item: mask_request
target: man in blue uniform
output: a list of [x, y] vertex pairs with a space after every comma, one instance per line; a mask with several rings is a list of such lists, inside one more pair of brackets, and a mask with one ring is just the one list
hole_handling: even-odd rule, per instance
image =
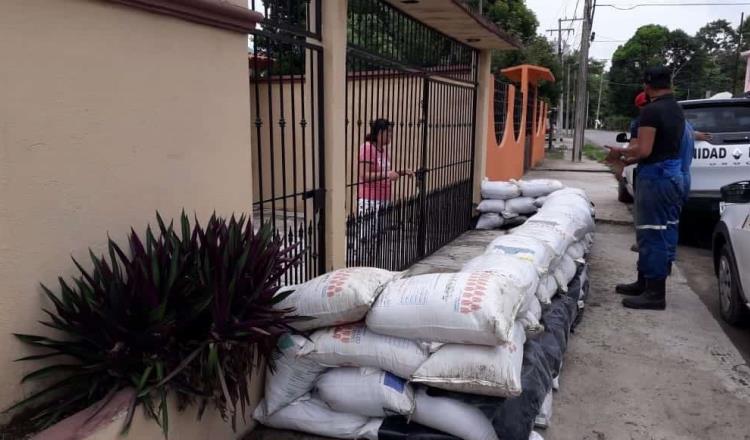
[[636, 185], [642, 191], [636, 191], [636, 232], [639, 249], [638, 280], [634, 283], [618, 285], [616, 291], [627, 296], [623, 301], [623, 305], [628, 308], [662, 310], [666, 308], [665, 291], [666, 278], [669, 274], [677, 246], [679, 217], [685, 195], [684, 186], [685, 179], [680, 155], [685, 126], [685, 118], [672, 93], [671, 86], [671, 70], [661, 66], [647, 69], [644, 76], [645, 91], [651, 102], [641, 110], [637, 144], [627, 149], [611, 147], [620, 151], [625, 160], [637, 160], [639, 164]]

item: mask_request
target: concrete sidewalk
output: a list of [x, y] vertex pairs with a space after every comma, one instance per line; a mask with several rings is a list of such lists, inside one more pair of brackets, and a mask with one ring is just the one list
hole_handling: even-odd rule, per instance
[[544, 171], [531, 171], [526, 177], [561, 179], [567, 185], [584, 188], [597, 206], [597, 228], [590, 263], [591, 293], [583, 321], [571, 338], [561, 377], [561, 390], [554, 395], [552, 425], [542, 434], [546, 440], [591, 439], [750, 439], [747, 417], [750, 412], [750, 369], [709, 311], [688, 285], [678, 266], [669, 281], [668, 308], [665, 312], [627, 310], [620, 305], [621, 297], [614, 293], [614, 284], [633, 278], [637, 255], [629, 250], [634, 238], [631, 215], [625, 205], [617, 202], [617, 183], [612, 174]]

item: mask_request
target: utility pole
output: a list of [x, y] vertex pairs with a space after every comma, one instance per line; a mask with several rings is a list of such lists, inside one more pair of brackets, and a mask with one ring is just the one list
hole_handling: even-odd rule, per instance
[[744, 21], [744, 12], [742, 12], [741, 17], [739, 28], [739, 42], [737, 47], [735, 63], [734, 70], [732, 91], [733, 95], [737, 95], [737, 84], [738, 76], [739, 64], [741, 49], [743, 41], [743, 34], [742, 30]]
[[577, 89], [576, 94], [577, 98], [577, 102], [575, 122], [575, 129], [573, 149], [573, 161], [580, 161], [581, 152], [583, 147], [586, 121], [586, 111], [587, 107], [585, 100], [587, 95], [588, 61], [589, 47], [592, 25], [592, 0], [585, 0], [584, 11], [583, 29], [581, 39], [579, 70]]
[[[604, 75], [604, 67], [602, 67], [602, 72], [600, 75], [600, 86], [598, 96], [596, 115], [595, 121], [595, 125], [597, 125], [599, 121], [600, 113], [601, 100], [602, 94]], [[594, 126], [597, 130], [599, 127]], [[688, 97], [689, 95], [689, 88], [688, 90]]]
[[565, 99], [568, 110], [563, 123], [563, 129], [570, 129], [570, 115], [572, 108], [572, 96], [570, 92], [571, 84], [571, 64], [568, 64], [567, 68], [566, 81], [566, 88]]
[[[561, 69], [561, 73], [564, 73], [563, 53], [562, 42], [562, 32], [564, 31], [569, 33], [575, 30], [572, 28], [562, 28], [562, 22], [571, 20], [559, 18], [558, 21], [558, 27], [556, 30], [558, 35], [557, 39], [558, 51], [558, 58]], [[557, 117], [557, 132], [560, 134], [558, 138], [562, 142], [562, 134], [564, 121], [563, 117], [565, 96], [561, 92], [559, 99]], [[555, 29], [547, 29], [547, 32], [555, 32]], [[560, 77], [558, 81], [563, 80]]]

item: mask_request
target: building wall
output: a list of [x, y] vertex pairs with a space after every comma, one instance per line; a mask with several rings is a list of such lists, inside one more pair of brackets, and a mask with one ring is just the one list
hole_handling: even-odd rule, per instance
[[33, 391], [33, 385], [18, 385], [22, 374], [34, 366], [30, 363], [11, 362], [30, 351], [11, 336], [11, 332], [43, 332], [41, 307], [50, 306], [42, 297], [39, 282], [56, 289], [56, 276], [68, 277], [75, 274], [70, 256], [87, 262], [87, 248], [102, 253], [108, 234], [120, 243], [131, 226], [141, 231], [158, 210], [167, 218], [178, 216], [182, 208], [204, 219], [213, 211], [226, 215], [250, 210], [252, 192], [246, 36], [100, 0], [5, 0], [0, 3], [0, 139], [0, 347], [0, 409]]

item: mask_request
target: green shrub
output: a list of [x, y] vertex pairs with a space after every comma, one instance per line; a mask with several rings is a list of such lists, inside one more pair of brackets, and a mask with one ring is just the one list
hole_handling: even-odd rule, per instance
[[40, 324], [59, 331], [60, 337], [15, 334], [21, 341], [43, 351], [18, 360], [61, 359], [23, 376], [22, 382], [52, 378], [51, 383], [7, 410], [35, 407], [26, 422], [41, 430], [66, 416], [100, 401], [99, 410], [120, 390], [131, 386], [135, 390], [122, 431], [127, 431], [137, 404], [160, 424], [165, 434], [168, 429], [167, 394], [174, 393], [181, 409], [196, 403], [199, 417], [210, 403], [234, 424], [239, 407], [243, 408], [250, 403], [246, 387], [261, 359], [269, 360], [279, 335], [292, 330], [289, 324], [295, 320], [291, 310], [276, 310], [273, 306], [284, 298], [277, 292], [282, 274], [297, 261], [267, 225], [256, 232], [244, 217], [226, 220], [213, 215], [204, 228], [196, 221], [192, 226], [183, 212], [178, 233], [157, 214], [158, 234], [148, 228], [143, 240], [131, 229], [128, 255], [111, 239], [108, 243], [108, 258], [91, 253], [92, 269], [88, 270], [73, 260], [81, 275], [68, 282], [60, 278], [59, 295], [42, 286], [53, 307], [43, 310], [47, 319]]

